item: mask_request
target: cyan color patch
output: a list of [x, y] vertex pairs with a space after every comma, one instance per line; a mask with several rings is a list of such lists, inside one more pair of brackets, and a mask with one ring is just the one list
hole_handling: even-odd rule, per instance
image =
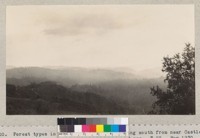
[[119, 132], [119, 125], [111, 125], [111, 132]]

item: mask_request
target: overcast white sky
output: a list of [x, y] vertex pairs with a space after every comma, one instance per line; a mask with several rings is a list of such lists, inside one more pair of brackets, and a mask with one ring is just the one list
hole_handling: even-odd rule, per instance
[[105, 6], [75, 6], [68, 5], [64, 6], [7, 6], [6, 27], [6, 42], [7, 65], [16, 66], [65, 66], [88, 67], [129, 67], [136, 70], [140, 70], [162, 66], [162, 57], [168, 55], [172, 55], [183, 50], [186, 42], [190, 42], [194, 46], [194, 9], [193, 5], [134, 5], [130, 6], [126, 5], [120, 6], [113, 5]]

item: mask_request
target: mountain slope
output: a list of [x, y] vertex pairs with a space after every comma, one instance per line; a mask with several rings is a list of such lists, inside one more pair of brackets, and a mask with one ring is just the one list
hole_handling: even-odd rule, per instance
[[33, 84], [26, 86], [16, 86], [7, 84], [7, 114], [134, 114], [134, 110], [129, 108], [114, 101], [93, 93], [85, 93], [75, 92], [68, 88], [66, 88], [53, 82], [44, 82], [37, 84]]
[[[135, 75], [131, 73], [121, 72], [119, 70], [99, 69], [72, 68], [55, 68], [47, 69], [49, 68], [29, 67], [25, 68], [14, 68], [6, 70], [7, 78], [7, 84], [11, 84], [19, 87], [23, 87], [28, 86], [34, 83], [39, 84], [48, 81], [52, 81], [69, 89], [75, 94], [80, 95], [87, 93], [94, 94], [113, 101], [113, 102], [118, 103], [125, 105], [129, 108], [134, 109], [136, 114], [143, 114], [151, 109], [152, 104], [156, 99], [150, 93], [150, 87], [158, 85], [162, 88], [166, 87], [163, 81], [163, 77], [150, 79], [139, 78]], [[26, 95], [31, 94], [30, 92]], [[60, 93], [58, 96], [63, 94]]]

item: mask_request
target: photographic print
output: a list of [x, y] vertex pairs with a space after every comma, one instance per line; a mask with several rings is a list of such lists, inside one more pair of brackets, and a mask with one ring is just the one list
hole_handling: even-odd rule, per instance
[[118, 115], [195, 115], [195, 59], [194, 6], [190, 5], [61, 5], [27, 5], [25, 6], [7, 6], [6, 11], [6, 114], [11, 115]]

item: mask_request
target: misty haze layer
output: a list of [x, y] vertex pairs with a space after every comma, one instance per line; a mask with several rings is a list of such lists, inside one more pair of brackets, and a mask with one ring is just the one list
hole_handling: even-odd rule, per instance
[[[24, 68], [17, 68], [7, 69], [6, 73], [7, 77], [7, 96], [8, 100], [7, 102], [8, 106], [7, 111], [8, 114], [73, 114], [86, 114], [86, 112], [93, 114], [146, 114], [151, 108], [152, 103], [155, 101], [155, 98], [150, 95], [150, 87], [158, 84], [164, 88], [163, 77], [153, 78], [144, 78], [135, 74], [128, 72], [119, 72], [123, 69], [97, 69], [75, 68], [59, 68], [53, 69], [37, 67], [28, 67]], [[31, 107], [34, 109], [28, 109], [17, 104], [13, 104], [18, 100], [21, 100], [26, 103], [27, 102], [35, 104], [37, 100], [41, 100], [47, 104], [56, 104], [59, 108], [67, 103], [62, 103], [62, 99], [58, 100], [60, 96], [60, 98], [67, 97], [63, 99], [69, 99], [75, 103], [61, 112], [57, 111], [48, 110], [49, 106], [43, 106], [47, 108], [45, 113], [36, 110], [36, 107]], [[85, 111], [77, 111], [79, 105], [83, 104], [87, 104], [87, 99], [83, 99], [88, 93], [91, 97], [89, 100], [94, 107], [90, 107], [89, 105], [85, 105]], [[94, 108], [98, 109], [102, 102], [110, 104], [105, 105], [107, 110], [101, 111], [97, 112]], [[114, 112], [112, 109], [114, 105], [122, 109], [116, 109]], [[71, 105], [69, 100], [67, 105]], [[13, 108], [17, 110], [12, 111]], [[58, 92], [61, 91], [62, 95]], [[53, 97], [49, 97], [50, 94]], [[57, 99], [51, 99], [57, 97]], [[30, 113], [27, 111], [31, 110]], [[78, 100], [74, 100], [78, 98], [79, 96]], [[96, 103], [98, 101], [101, 103]], [[62, 90], [59, 88], [62, 87]]]

